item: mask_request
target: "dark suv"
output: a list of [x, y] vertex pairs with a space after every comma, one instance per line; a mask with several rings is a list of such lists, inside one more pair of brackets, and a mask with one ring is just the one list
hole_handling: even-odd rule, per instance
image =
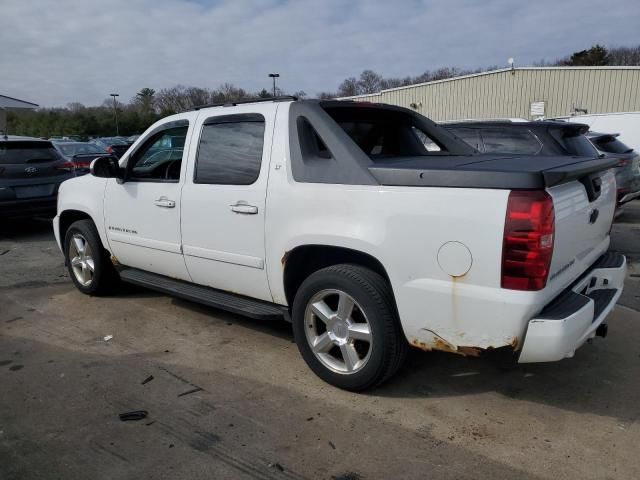
[[536, 121], [532, 122], [502, 120], [498, 121], [472, 121], [445, 123], [441, 125], [482, 153], [515, 155], [513, 154], [551, 156], [566, 155], [584, 157], [597, 158], [599, 153], [584, 134], [588, 131], [589, 127], [583, 124], [554, 121]]
[[73, 163], [64, 160], [54, 147], [50, 141], [26, 137], [10, 136], [0, 136], [0, 217], [30, 216], [55, 214], [57, 194], [59, 186], [63, 181], [75, 176]]
[[625, 144], [618, 138], [618, 134], [612, 134], [593, 132], [589, 131], [586, 135], [599, 152], [608, 157], [617, 159], [618, 163], [615, 169], [618, 200], [619, 204], [623, 204], [635, 198], [640, 198], [640, 156], [636, 151]]

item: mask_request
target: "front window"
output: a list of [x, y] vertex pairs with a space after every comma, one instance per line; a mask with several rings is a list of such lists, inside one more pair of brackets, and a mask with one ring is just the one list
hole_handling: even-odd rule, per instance
[[183, 152], [188, 126], [181, 126], [164, 130], [155, 134], [138, 149], [131, 159], [128, 166], [131, 180], [148, 181], [179, 181]]

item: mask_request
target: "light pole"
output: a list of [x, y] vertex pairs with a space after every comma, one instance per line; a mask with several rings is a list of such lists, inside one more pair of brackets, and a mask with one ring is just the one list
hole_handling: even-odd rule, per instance
[[119, 136], [119, 129], [117, 111], [117, 104], [116, 97], [118, 97], [120, 95], [116, 93], [112, 93], [109, 95], [113, 97], [114, 109], [115, 116], [116, 130], [116, 135]]
[[273, 95], [275, 98], [276, 94], [276, 77], [277, 79], [280, 75], [277, 73], [269, 73], [271, 74], [267, 75], [273, 79]]

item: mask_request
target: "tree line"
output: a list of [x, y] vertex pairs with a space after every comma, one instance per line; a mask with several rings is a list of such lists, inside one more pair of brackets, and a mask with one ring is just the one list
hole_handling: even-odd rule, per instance
[[[201, 105], [213, 103], [223, 103], [259, 97], [266, 98], [273, 96], [267, 88], [257, 92], [247, 90], [226, 82], [218, 88], [189, 87], [181, 85], [163, 89], [143, 88], [127, 103], [105, 99], [101, 106], [88, 107], [78, 103], [70, 103], [64, 108], [43, 108], [32, 111], [9, 111], [7, 117], [9, 133], [39, 137], [75, 135], [87, 137], [112, 136], [116, 134], [115, 117], [117, 113], [120, 134], [127, 136], [143, 132], [152, 123], [168, 115], [189, 110]], [[316, 97], [325, 99], [375, 93], [385, 89], [451, 78], [457, 76], [495, 70], [497, 65], [473, 70], [448, 67], [425, 71], [418, 76], [394, 77], [384, 77], [372, 70], [364, 70], [359, 77], [350, 77], [343, 80], [335, 91], [320, 92]], [[607, 48], [599, 44], [588, 49], [576, 52], [550, 62], [543, 60], [534, 63], [535, 66], [581, 66], [640, 65], [640, 46]], [[297, 91], [292, 94], [302, 98], [308, 95], [303, 91]], [[276, 95], [285, 95], [284, 91], [276, 89]]]

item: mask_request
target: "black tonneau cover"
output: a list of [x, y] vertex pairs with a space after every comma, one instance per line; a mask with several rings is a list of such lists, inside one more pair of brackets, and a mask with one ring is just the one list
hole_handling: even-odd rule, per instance
[[587, 176], [593, 173], [611, 168], [617, 164], [617, 160], [608, 158], [594, 158], [561, 156], [549, 157], [478, 155], [470, 156], [428, 156], [379, 159], [368, 169], [381, 185], [396, 186], [414, 186], [509, 189], [542, 189]]

